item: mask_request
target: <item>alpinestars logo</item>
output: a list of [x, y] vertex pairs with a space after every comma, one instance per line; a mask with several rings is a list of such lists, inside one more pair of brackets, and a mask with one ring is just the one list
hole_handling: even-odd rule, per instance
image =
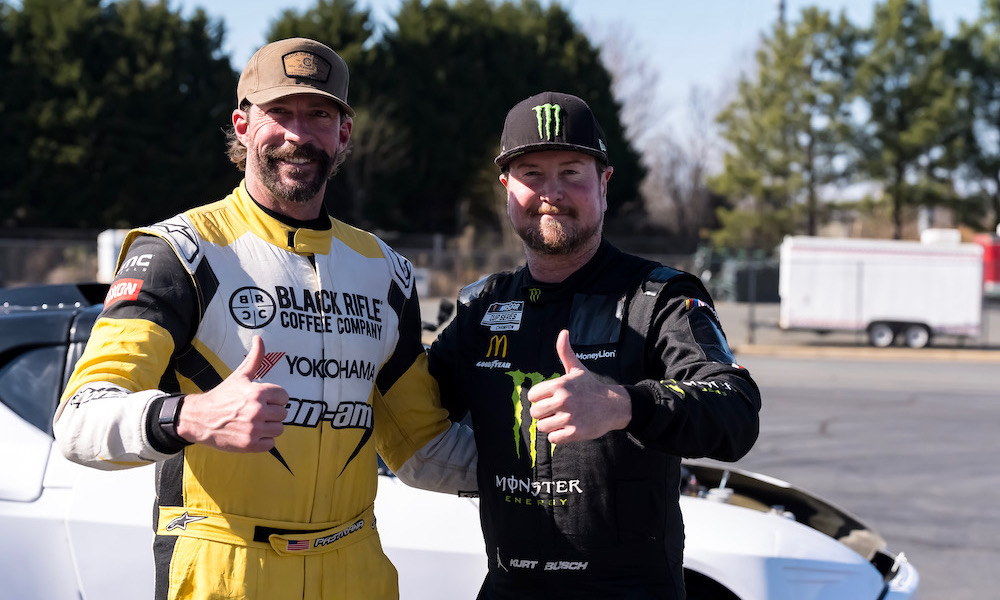
[[560, 135], [561, 123], [561, 105], [547, 103], [533, 107], [537, 118], [539, 138], [543, 140], [549, 140]]
[[168, 523], [165, 528], [166, 531], [170, 531], [177, 529], [186, 530], [187, 524], [206, 519], [208, 517], [202, 516], [190, 516], [188, 512], [184, 512], [183, 514], [177, 517]]

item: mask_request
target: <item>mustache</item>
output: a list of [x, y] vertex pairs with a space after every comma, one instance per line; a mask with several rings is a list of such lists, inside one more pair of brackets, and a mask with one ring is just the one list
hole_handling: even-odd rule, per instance
[[542, 203], [538, 208], [530, 212], [531, 216], [546, 215], [564, 215], [575, 216], [576, 211], [567, 207], [561, 207], [546, 203]]
[[304, 159], [322, 162], [326, 162], [330, 160], [330, 156], [324, 151], [311, 144], [306, 144], [301, 146], [295, 146], [289, 149], [275, 148], [265, 148], [263, 154], [266, 159], [273, 160]]

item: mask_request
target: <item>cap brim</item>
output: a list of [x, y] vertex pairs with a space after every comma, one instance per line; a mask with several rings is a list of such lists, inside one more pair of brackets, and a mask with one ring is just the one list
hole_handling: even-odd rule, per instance
[[494, 161], [497, 166], [502, 169], [515, 159], [524, 154], [541, 151], [568, 151], [577, 152], [595, 157], [607, 163], [608, 161], [607, 154], [585, 146], [552, 142], [543, 142], [543, 143], [523, 145], [506, 151], [497, 156]]
[[331, 99], [337, 103], [344, 111], [349, 116], [353, 118], [355, 114], [354, 110], [344, 101], [335, 95], [310, 87], [293, 85], [291, 86], [282, 86], [270, 88], [262, 91], [249, 94], [245, 98], [253, 104], [265, 104], [287, 96], [305, 94], [320, 95]]

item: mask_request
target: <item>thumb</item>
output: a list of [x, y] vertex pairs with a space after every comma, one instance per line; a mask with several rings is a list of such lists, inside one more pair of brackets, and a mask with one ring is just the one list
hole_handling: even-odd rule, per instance
[[575, 353], [569, 341], [569, 331], [564, 329], [560, 331], [556, 341], [556, 350], [567, 375], [573, 370], [582, 370], [586, 371], [586, 368], [578, 358]]
[[253, 380], [256, 373], [263, 361], [265, 350], [263, 341], [261, 337], [256, 335], [252, 338], [251, 347], [246, 357], [233, 373], [233, 376], [243, 377], [249, 380]]

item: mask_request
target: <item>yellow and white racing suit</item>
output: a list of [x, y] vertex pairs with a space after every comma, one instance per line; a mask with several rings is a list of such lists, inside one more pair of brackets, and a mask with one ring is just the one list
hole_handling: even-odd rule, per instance
[[[377, 237], [323, 215], [318, 223], [291, 223], [258, 206], [243, 184], [225, 199], [128, 234], [117, 273], [87, 347], [72, 376], [56, 415], [55, 434], [63, 453], [71, 460], [106, 470], [156, 463], [156, 596], [157, 600], [225, 598], [272, 599], [397, 598], [397, 573], [382, 551], [372, 512], [377, 482], [377, 452], [404, 481], [440, 491], [475, 490], [475, 453], [469, 432], [450, 423], [426, 366], [412, 266]], [[271, 453], [228, 453], [164, 434], [158, 411], [171, 393], [199, 393], [217, 386], [244, 360], [255, 334], [263, 338], [266, 355], [255, 379], [283, 386], [290, 396], [285, 427]]]

